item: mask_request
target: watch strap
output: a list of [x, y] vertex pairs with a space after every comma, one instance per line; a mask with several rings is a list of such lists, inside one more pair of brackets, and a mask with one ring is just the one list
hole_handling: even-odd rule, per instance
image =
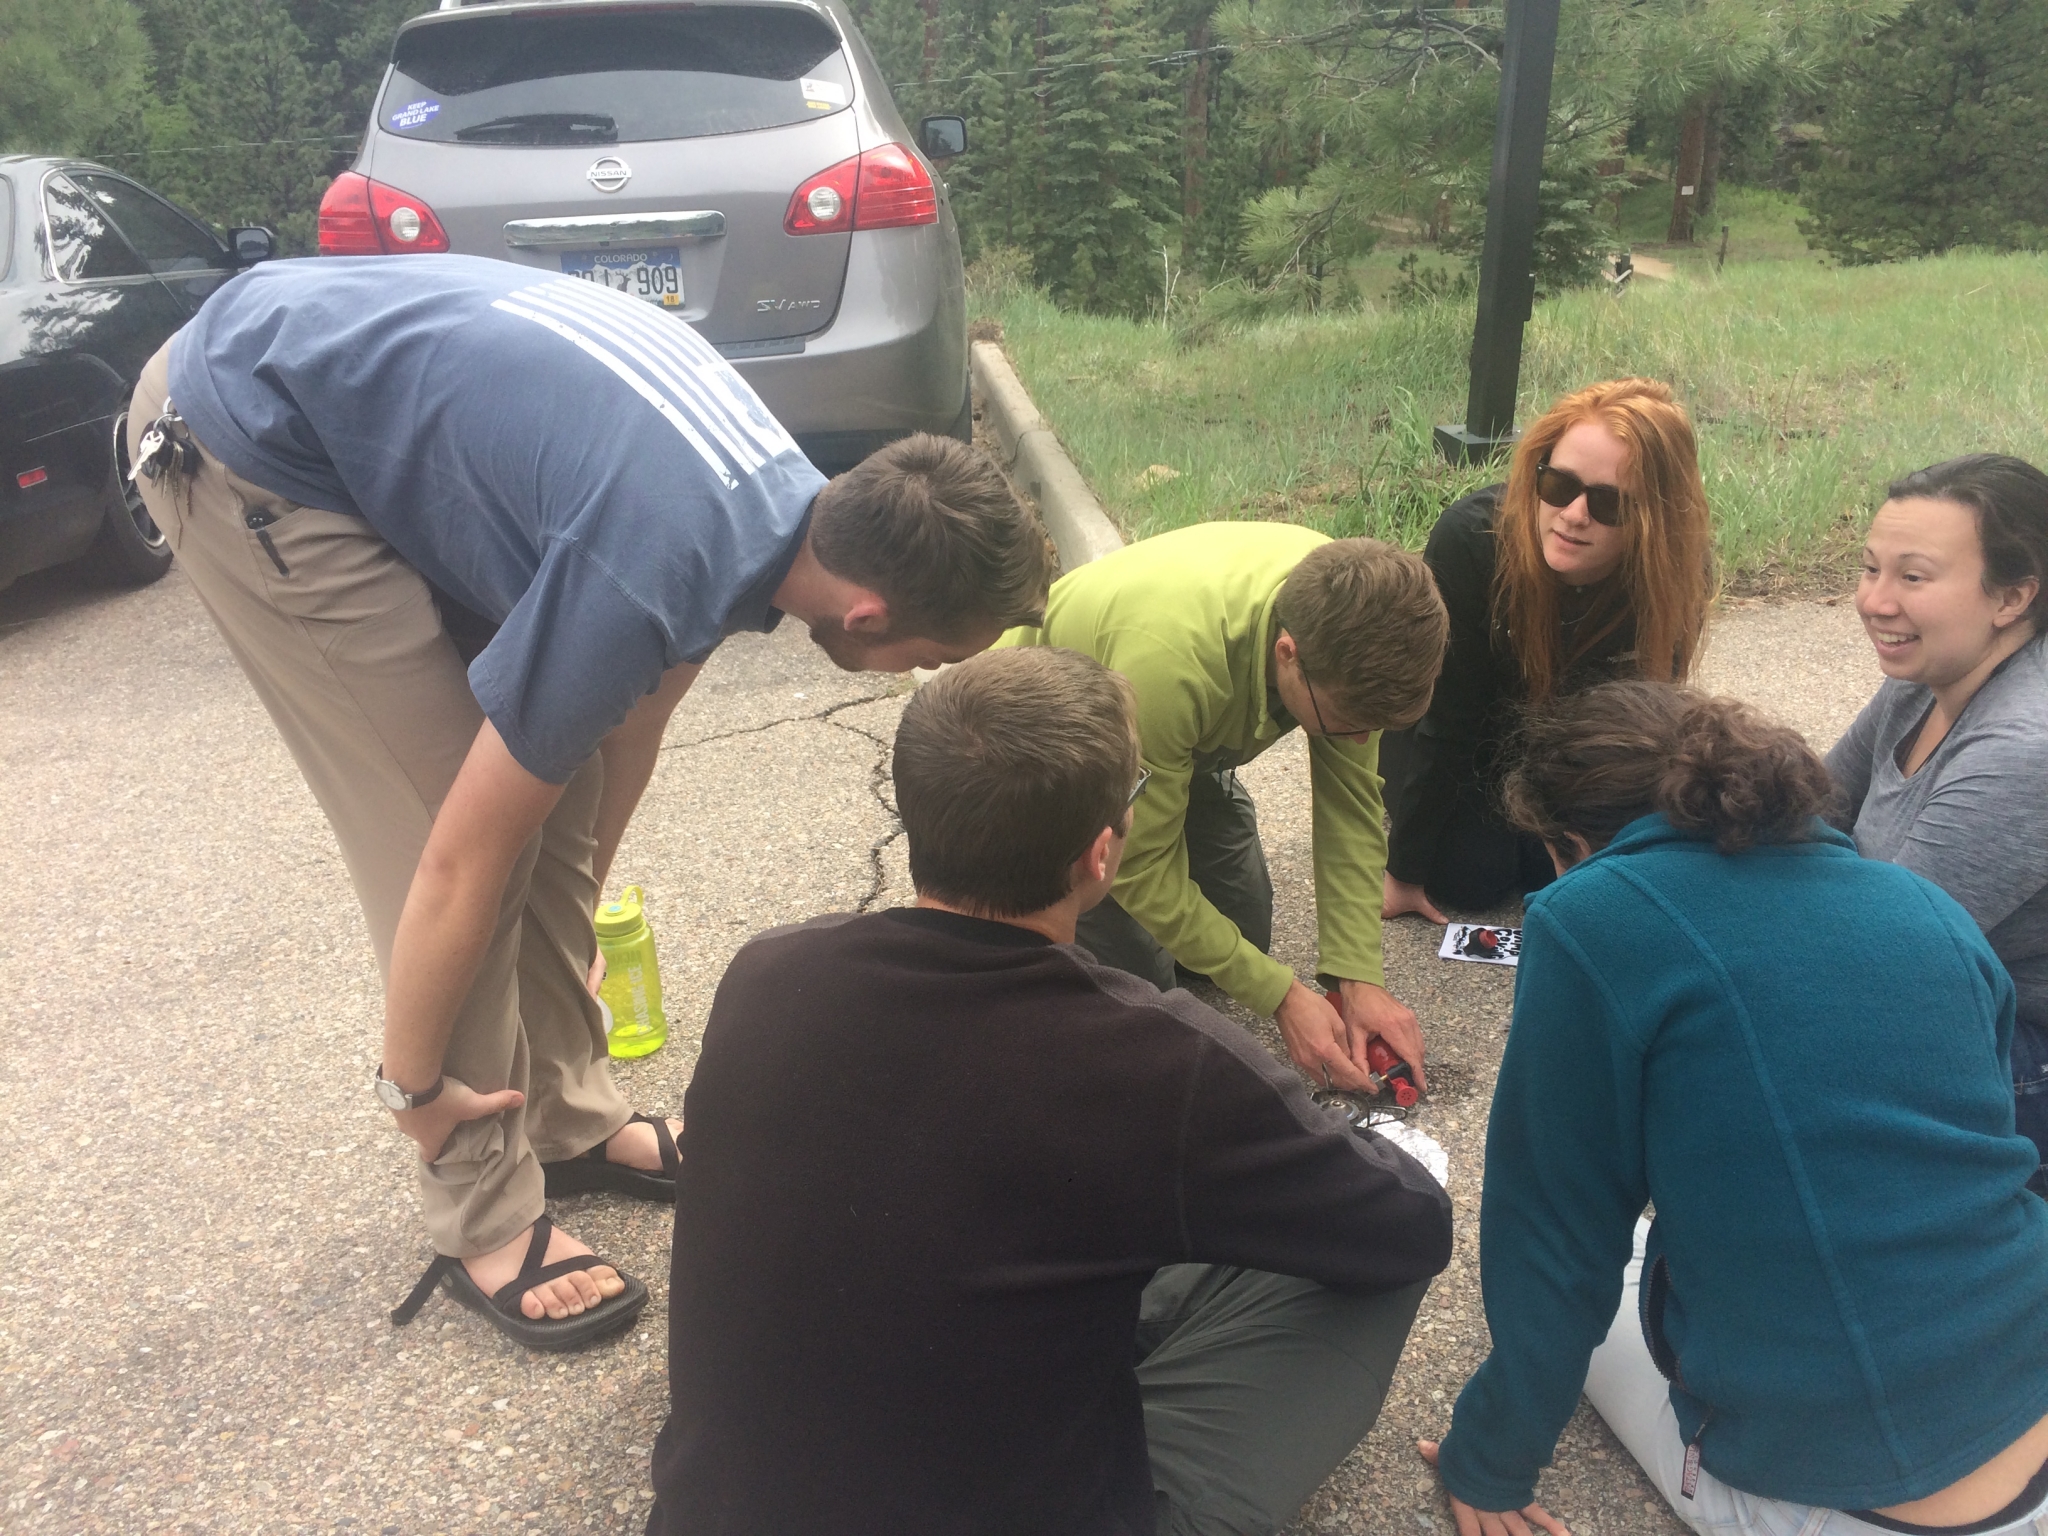
[[[405, 1108], [409, 1110], [421, 1108], [434, 1101], [443, 1091], [446, 1079], [444, 1075], [438, 1075], [433, 1084], [417, 1093], [407, 1093], [401, 1089], [397, 1090], [407, 1100]], [[377, 1082], [397, 1088], [394, 1081], [384, 1076], [380, 1062], [375, 1075]]]

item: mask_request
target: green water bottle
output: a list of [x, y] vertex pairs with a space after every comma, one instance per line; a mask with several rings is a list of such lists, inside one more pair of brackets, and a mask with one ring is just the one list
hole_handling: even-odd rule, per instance
[[595, 915], [595, 927], [600, 949], [606, 957], [607, 970], [599, 995], [612, 1017], [608, 1039], [609, 1055], [625, 1060], [650, 1054], [665, 1044], [667, 1033], [654, 940], [644, 916], [641, 888], [631, 885], [613, 902], [599, 906]]

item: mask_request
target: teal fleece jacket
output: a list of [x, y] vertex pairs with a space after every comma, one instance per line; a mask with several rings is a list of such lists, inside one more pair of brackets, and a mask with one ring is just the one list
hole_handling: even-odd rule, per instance
[[1524, 1507], [1578, 1399], [1590, 1355], [1614, 1320], [1635, 1220], [1651, 1200], [1656, 1209], [1641, 1290], [1650, 1349], [1670, 1377], [1679, 1426], [1717, 1479], [1752, 1494], [1833, 1508], [1878, 1508], [1938, 1491], [1987, 1460], [2048, 1413], [2048, 1205], [2024, 1189], [2036, 1154], [2016, 1132], [2007, 1060], [2014, 1017], [2014, 988], [1967, 913], [1933, 884], [1898, 866], [1859, 858], [1848, 839], [1815, 821], [1812, 841], [1725, 856], [1653, 815], [1628, 824], [1610, 845], [1529, 900], [1513, 1018], [1489, 1124], [1481, 1226], [1482, 1282], [1493, 1352], [1461, 1393], [1440, 1463], [1449, 1490], [1484, 1511]]

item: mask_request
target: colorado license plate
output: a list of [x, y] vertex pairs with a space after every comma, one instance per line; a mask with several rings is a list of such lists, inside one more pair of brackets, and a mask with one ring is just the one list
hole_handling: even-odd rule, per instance
[[679, 247], [648, 250], [563, 253], [560, 259], [562, 272], [667, 307], [681, 307], [684, 298], [679, 265]]

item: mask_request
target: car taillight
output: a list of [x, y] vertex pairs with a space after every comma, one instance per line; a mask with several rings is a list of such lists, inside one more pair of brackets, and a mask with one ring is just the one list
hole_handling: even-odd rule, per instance
[[318, 219], [318, 244], [321, 255], [369, 255], [448, 251], [449, 237], [428, 205], [412, 195], [352, 171], [337, 176], [322, 197]]
[[888, 144], [861, 155], [854, 228], [875, 229], [937, 222], [936, 188], [923, 163], [900, 144]]
[[933, 223], [937, 221], [937, 191], [924, 164], [901, 145], [887, 144], [836, 164], [807, 180], [795, 190], [785, 216], [785, 230], [792, 235], [832, 233]]
[[861, 158], [857, 155], [818, 173], [800, 185], [792, 196], [785, 218], [785, 230], [793, 235], [845, 232], [854, 227], [855, 202]]

